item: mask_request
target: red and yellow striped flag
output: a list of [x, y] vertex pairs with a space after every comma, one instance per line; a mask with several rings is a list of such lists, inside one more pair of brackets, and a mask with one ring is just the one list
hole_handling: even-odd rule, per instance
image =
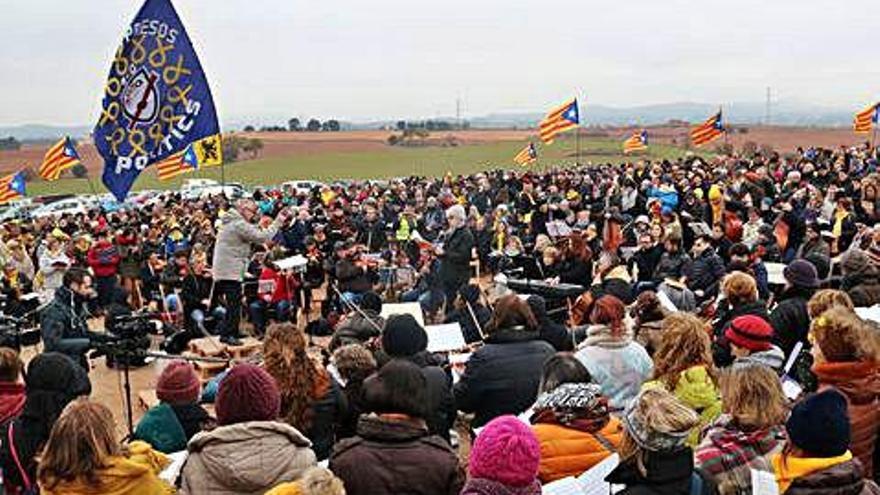
[[626, 154], [637, 151], [642, 151], [647, 149], [648, 139], [647, 130], [641, 130], [643, 131], [636, 132], [630, 137], [623, 142], [623, 152]]
[[522, 166], [526, 166], [530, 164], [535, 162], [537, 158], [537, 153], [535, 147], [533, 143], [530, 143], [525, 147], [514, 157], [514, 161], [518, 164]]
[[54, 181], [59, 179], [62, 172], [81, 163], [81, 161], [69, 137], [65, 137], [48, 150], [40, 167], [38, 172], [41, 177], [48, 181]]
[[880, 114], [880, 103], [876, 103], [855, 114], [853, 126], [855, 133], [862, 134], [868, 134], [878, 122], [878, 114]]
[[725, 130], [722, 121], [722, 112], [720, 111], [708, 119], [702, 124], [693, 128], [690, 133], [691, 142], [693, 146], [700, 146], [713, 141], [724, 134]]
[[0, 179], [0, 204], [4, 204], [10, 201], [21, 198], [25, 196], [25, 183], [24, 174], [21, 172], [16, 172]]
[[157, 170], [158, 179], [161, 181], [166, 181], [193, 170], [193, 168], [184, 162], [184, 153], [183, 151], [175, 153], [156, 163], [155, 166]]
[[579, 112], [577, 100], [576, 98], [549, 112], [546, 116], [540, 123], [539, 128], [540, 139], [547, 144], [552, 143], [557, 135], [561, 133], [578, 127], [579, 123]]

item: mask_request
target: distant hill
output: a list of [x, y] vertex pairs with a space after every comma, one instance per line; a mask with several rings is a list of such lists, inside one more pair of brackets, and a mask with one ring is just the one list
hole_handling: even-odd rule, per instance
[[9, 126], [0, 126], [0, 138], [5, 137], [14, 137], [21, 141], [41, 141], [56, 140], [62, 137], [67, 136], [77, 139], [87, 137], [90, 135], [92, 128], [85, 126], [61, 126], [37, 125], [27, 124], [29, 125]]
[[[702, 121], [718, 109], [718, 105], [704, 103], [684, 102], [626, 107], [615, 107], [587, 102], [581, 107], [582, 122], [586, 125], [607, 125], [614, 126], [663, 124], [671, 120], [681, 120], [693, 123]], [[851, 125], [854, 109], [842, 109], [822, 106], [804, 102], [783, 100], [773, 102], [771, 109], [771, 121], [772, 125], [823, 127], [846, 127]], [[92, 127], [77, 126], [22, 125], [0, 128], [0, 138], [11, 136], [24, 141], [57, 139], [65, 135], [77, 138], [88, 137]], [[536, 126], [544, 114], [535, 112], [504, 112], [466, 118], [472, 128], [496, 129], [501, 128], [531, 128]], [[765, 104], [761, 102], [733, 102], [722, 105], [726, 121], [737, 124], [765, 124]], [[276, 121], [266, 117], [259, 117], [252, 120], [237, 118], [223, 122], [224, 130], [240, 130], [246, 125], [286, 125], [286, 122]], [[357, 130], [393, 128], [398, 120], [378, 120], [374, 121], [341, 122], [343, 130]], [[454, 117], [432, 117], [432, 120], [455, 121]], [[400, 120], [417, 121], [423, 119], [413, 118], [401, 118]]]

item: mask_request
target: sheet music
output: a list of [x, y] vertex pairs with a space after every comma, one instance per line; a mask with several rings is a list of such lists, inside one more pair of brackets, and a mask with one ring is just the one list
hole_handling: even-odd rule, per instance
[[751, 469], [751, 479], [752, 495], [779, 495], [779, 488], [774, 475], [772, 472]]
[[545, 224], [548, 234], [552, 237], [564, 237], [570, 235], [572, 231], [571, 227], [563, 221], [556, 221], [548, 222]]
[[880, 323], [880, 305], [876, 305], [871, 307], [858, 307], [854, 308], [855, 314], [864, 320]]
[[383, 304], [380, 316], [387, 320], [389, 316], [396, 314], [409, 314], [413, 316], [419, 324], [424, 327], [424, 315], [420, 303], [415, 302], [413, 303], [403, 303]]
[[620, 460], [619, 455], [615, 453], [594, 466], [579, 476], [577, 480], [583, 488], [583, 494], [588, 495], [604, 495], [615, 492], [612, 486], [604, 480], [619, 464]]
[[308, 262], [304, 256], [297, 254], [297, 255], [287, 258], [282, 259], [274, 262], [277, 267], [282, 270], [290, 269], [298, 267], [306, 266]]
[[764, 264], [767, 271], [768, 279], [768, 284], [775, 285], [785, 285], [786, 281], [784, 275], [784, 270], [786, 265], [781, 263], [773, 263], [769, 262]]
[[425, 326], [425, 330], [428, 336], [428, 351], [433, 353], [438, 352], [445, 352], [463, 349], [467, 347], [466, 343], [463, 336], [461, 327], [459, 323], [455, 323], [432, 325]]
[[173, 486], [178, 478], [188, 456], [188, 451], [184, 450], [177, 452], [171, 453], [167, 455], [171, 462], [166, 468], [159, 473], [159, 477]]
[[543, 485], [542, 490], [542, 495], [583, 495], [584, 491], [582, 485], [573, 477], [566, 477], [547, 484]]

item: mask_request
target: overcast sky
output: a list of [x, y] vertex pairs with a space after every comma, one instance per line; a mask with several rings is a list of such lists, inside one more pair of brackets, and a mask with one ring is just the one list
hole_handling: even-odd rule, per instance
[[[207, 73], [223, 123], [302, 116], [335, 117], [347, 120], [455, 115], [455, 98], [461, 96], [464, 116], [490, 113], [543, 111], [576, 93], [588, 103], [622, 106], [685, 101], [706, 102], [763, 101], [766, 86], [773, 86], [775, 97], [854, 109], [880, 96], [880, 68], [877, 50], [879, 3], [875, 0], [746, 0], [728, 1], [630, 0], [626, 1], [474, 0], [174, 0]], [[103, 84], [123, 30], [141, 5], [141, 0], [0, 0], [0, 125], [28, 123], [91, 125], [98, 114]]]

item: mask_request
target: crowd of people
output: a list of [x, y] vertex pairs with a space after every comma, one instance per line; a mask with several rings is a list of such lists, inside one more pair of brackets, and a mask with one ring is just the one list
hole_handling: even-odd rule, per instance
[[[253, 197], [232, 202], [223, 197], [188, 200], [169, 192], [136, 209], [7, 222], [1, 233], [3, 311], [21, 325], [32, 319], [39, 327], [44, 351], [25, 365], [14, 348], [0, 348], [0, 467], [5, 493], [212, 494], [538, 494], [617, 455], [620, 461], [604, 479], [625, 494], [749, 494], [763, 474], [785, 494], [880, 494], [880, 329], [871, 308], [880, 303], [880, 175], [877, 149], [862, 148], [798, 149], [797, 153], [597, 164], [545, 170], [500, 170], [471, 175], [337, 183], [301, 193], [290, 188], [254, 190]], [[115, 316], [143, 308], [156, 312], [184, 340], [213, 334], [234, 348], [246, 332], [262, 341], [258, 358], [236, 364], [205, 384], [185, 360], [163, 364], [155, 386], [159, 404], [149, 409], [123, 443], [109, 408], [91, 395], [89, 351], [113, 338]], [[425, 323], [457, 323], [464, 346], [451, 352], [429, 353], [429, 333], [415, 315], [382, 313], [385, 303], [418, 302]], [[163, 471], [180, 451], [187, 455], [179, 474]], [[94, 328], [103, 316], [107, 332]]]

